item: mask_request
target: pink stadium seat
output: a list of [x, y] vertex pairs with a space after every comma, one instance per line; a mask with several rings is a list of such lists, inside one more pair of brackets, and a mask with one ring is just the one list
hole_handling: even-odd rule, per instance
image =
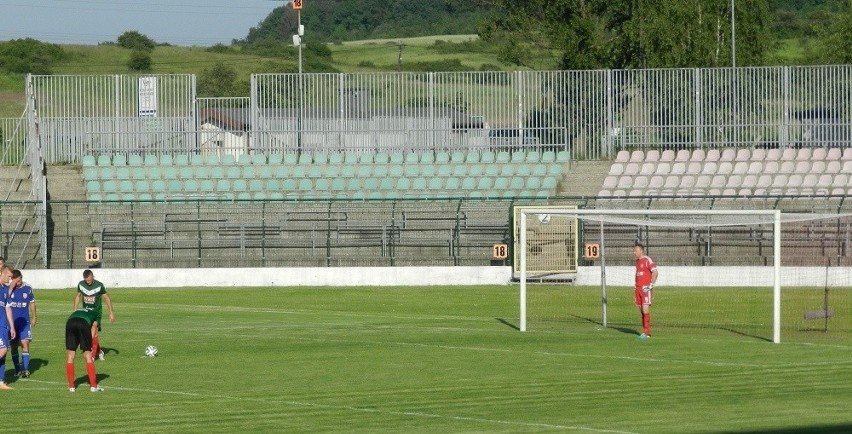
[[656, 162], [660, 160], [660, 151], [658, 150], [650, 150], [646, 152], [645, 159], [646, 162]]
[[841, 187], [845, 188], [850, 181], [849, 177], [846, 173], [842, 173], [835, 176], [833, 182], [832, 186], [835, 187]]
[[707, 190], [707, 195], [710, 196], [719, 196], [723, 194], [723, 190], [716, 188], [711, 188]]
[[734, 194], [736, 195], [744, 197], [752, 196], [754, 194], [751, 189], [745, 188], [741, 188]]
[[813, 161], [818, 161], [825, 160], [827, 156], [827, 150], [824, 148], [817, 148], [812, 151], [810, 158]]
[[791, 148], [786, 148], [782, 151], [781, 155], [780, 160], [794, 160], [796, 157], [797, 153], [795, 149]]
[[747, 173], [752, 174], [759, 174], [763, 172], [763, 163], [760, 161], [754, 161], [749, 164], [747, 171]]
[[727, 175], [732, 174], [733, 170], [733, 164], [730, 162], [721, 162], [719, 165], [718, 169], [718, 173], [723, 175]]
[[803, 149], [799, 149], [796, 155], [796, 160], [802, 161], [805, 160], [809, 160], [811, 156], [812, 150], [809, 148], [801, 148]]
[[610, 190], [615, 188], [618, 184], [618, 176], [616, 176], [610, 175], [605, 178], [603, 183], [602, 188]]
[[[803, 185], [803, 180], [804, 176], [801, 174], [794, 174], [789, 176], [786, 180], [786, 187], [793, 187], [798, 188]], [[776, 180], [776, 183], [781, 182], [783, 180]], [[811, 176], [815, 178], [815, 175], [808, 175]]]
[[598, 193], [598, 197], [608, 197], [612, 196], [612, 192], [608, 190], [602, 190]]
[[730, 162], [734, 161], [736, 154], [736, 150], [732, 148], [727, 148], [721, 151], [720, 161], [725, 162]]
[[763, 172], [765, 173], [774, 174], [780, 172], [780, 164], [777, 160], [773, 160], [771, 161], [767, 161], [765, 165], [764, 164]]
[[750, 174], [745, 176], [744, 175], [741, 185], [741, 187], [748, 188], [752, 188], [756, 186], [757, 184], [758, 176], [760, 175], [754, 174]]
[[685, 173], [686, 171], [686, 164], [683, 162], [676, 162], [672, 165], [670, 173], [673, 175], [681, 175]]
[[639, 175], [634, 178], [632, 187], [638, 189], [645, 189], [649, 184], [649, 177], [647, 176]]
[[643, 162], [639, 172], [640, 175], [651, 175], [655, 172], [657, 165], [657, 163], [653, 162], [647, 162], [647, 160], [644, 164]]
[[720, 189], [725, 187], [727, 183], [727, 177], [723, 175], [714, 175], [710, 185], [711, 188], [716, 188]]
[[658, 175], [666, 175], [670, 174], [671, 170], [671, 164], [666, 162], [661, 162], [656, 165], [655, 171], [654, 173]]
[[624, 197], [627, 195], [626, 191], [622, 189], [620, 189], [613, 191], [612, 194], [613, 197]]
[[704, 174], [715, 175], [718, 171], [718, 166], [716, 162], [707, 162], [703, 165], [701, 173]]
[[749, 172], [749, 163], [745, 161], [739, 161], [734, 164], [731, 174], [743, 175]]
[[706, 189], [710, 187], [713, 179], [713, 175], [700, 175], [696, 178], [694, 187], [697, 188]]
[[659, 161], [664, 162], [670, 162], [674, 160], [675, 156], [675, 152], [672, 150], [664, 150], [662, 153]]
[[796, 167], [796, 162], [791, 160], [787, 160], [789, 161], [784, 161], [782, 162], [780, 167], [778, 173], [789, 174], [794, 172]]
[[761, 161], [766, 159], [767, 151], [764, 149], [753, 149], [751, 153], [751, 160], [754, 161]]
[[724, 196], [736, 196], [737, 194], [737, 190], [732, 188], [727, 188], [723, 190], [722, 189], [721, 195]]
[[838, 160], [832, 160], [827, 162], [826, 167], [824, 171], [824, 173], [831, 174], [835, 174], [840, 173], [842, 166], [840, 161]]
[[645, 160], [645, 155], [644, 151], [638, 150], [631, 152], [629, 162], [633, 163], [637, 163], [641, 162]]
[[836, 187], [831, 190], [830, 195], [835, 196], [842, 196], [847, 194], [847, 189], [845, 188]]
[[648, 190], [652, 189], [657, 190], [663, 187], [665, 182], [665, 177], [657, 175], [653, 176], [649, 179]]
[[629, 159], [630, 155], [631, 154], [627, 151], [622, 150], [617, 153], [616, 157], [615, 162], [622, 163], [626, 163]]
[[[819, 160], [817, 161], [813, 161], [810, 168], [808, 173], [824, 173], [827, 166], [826, 162], [823, 160]], [[797, 173], [799, 173], [798, 170]]]
[[815, 194], [817, 185], [819, 181], [818, 176], [810, 174], [804, 176], [800, 188], [800, 193], [804, 195], [811, 195]]
[[852, 160], [848, 161], [844, 161], [842, 171], [842, 173], [852, 173]]
[[628, 196], [631, 197], [640, 197], [645, 196], [645, 190], [641, 189], [632, 189], [631, 191], [630, 189]]
[[673, 190], [674, 189], [679, 185], [680, 181], [680, 176], [671, 175], [666, 177], [665, 182], [663, 186], [663, 189], [669, 190]]
[[782, 151], [779, 149], [775, 148], [767, 151], [767, 153], [765, 159], [769, 161], [775, 161], [780, 160], [782, 155]]
[[797, 161], [797, 162], [793, 173], [804, 174], [809, 173], [811, 170], [811, 165], [810, 161], [804, 160]]
[[829, 148], [827, 151], [825, 160], [831, 161], [840, 160], [842, 157], [842, 153], [843, 151], [839, 148]]
[[738, 188], [742, 185], [743, 181], [743, 177], [739, 175], [732, 175], [727, 178], [726, 183], [726, 188]]
[[692, 151], [690, 158], [691, 161], [704, 161], [705, 159], [705, 151], [702, 149], [696, 149]]
[[699, 161], [693, 161], [689, 163], [688, 163], [685, 174], [695, 175], [699, 174], [702, 172], [702, 168], [703, 160]]
[[635, 175], [639, 173], [640, 165], [640, 163], [631, 162], [626, 165], [624, 170], [623, 175]]
[[690, 151], [688, 150], [679, 150], [676, 155], [674, 161], [679, 162], [685, 162], [689, 160], [690, 156]]
[[624, 171], [624, 164], [622, 163], [613, 163], [611, 167], [610, 168], [609, 175], [617, 176], [621, 175]]
[[852, 148], [845, 148], [842, 153], [842, 155], [841, 160], [846, 161], [852, 161]]
[[633, 177], [631, 176], [621, 176], [618, 180], [617, 186], [615, 186], [619, 189], [626, 189], [631, 187], [633, 183]]
[[696, 182], [696, 180], [695, 176], [689, 175], [685, 175], [681, 178], [679, 186], [680, 189], [690, 189], [694, 187]]
[[735, 161], [742, 162], [746, 162], [750, 160], [751, 158], [751, 151], [748, 149], [738, 149], [736, 153], [735, 160]]
[[720, 158], [720, 151], [717, 149], [711, 149], [706, 152], [705, 159], [706, 162], [718, 162]]
[[[770, 175], [762, 175], [758, 178], [757, 182], [756, 187], [764, 189], [769, 187], [772, 185], [774, 177]], [[775, 175], [778, 176], [783, 176], [781, 175]]]

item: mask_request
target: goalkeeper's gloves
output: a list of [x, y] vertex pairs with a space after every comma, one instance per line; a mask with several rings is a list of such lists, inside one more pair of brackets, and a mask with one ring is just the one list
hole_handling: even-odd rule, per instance
[[654, 285], [652, 284], [646, 286], [645, 287], [644, 285], [642, 289], [644, 293], [648, 293], [649, 292], [653, 289]]

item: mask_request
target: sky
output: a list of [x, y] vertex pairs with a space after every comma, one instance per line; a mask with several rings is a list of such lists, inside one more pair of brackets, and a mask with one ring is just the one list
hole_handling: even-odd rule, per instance
[[250, 28], [256, 26], [275, 8], [290, 2], [286, 0], [0, 0], [0, 40], [32, 38], [51, 43], [95, 45], [100, 42], [115, 41], [121, 33], [131, 30], [139, 31], [159, 43], [187, 46], [209, 46], [219, 43], [229, 44], [233, 39], [245, 38]]

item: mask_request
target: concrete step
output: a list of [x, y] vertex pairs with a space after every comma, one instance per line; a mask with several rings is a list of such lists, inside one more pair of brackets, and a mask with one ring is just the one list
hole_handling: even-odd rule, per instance
[[566, 196], [596, 196], [600, 190], [602, 184], [607, 175], [612, 162], [607, 160], [602, 161], [590, 160], [584, 161], [575, 161], [571, 163], [570, 170], [566, 170], [562, 181], [558, 187], [558, 194]]

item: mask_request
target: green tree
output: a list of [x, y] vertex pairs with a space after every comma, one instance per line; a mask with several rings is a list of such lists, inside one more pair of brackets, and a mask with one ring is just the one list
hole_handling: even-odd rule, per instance
[[241, 92], [237, 85], [237, 71], [232, 67], [221, 63], [217, 63], [211, 67], [203, 70], [200, 74], [198, 80], [198, 96], [211, 97], [245, 96], [248, 92]]
[[[490, 0], [497, 8], [480, 26], [480, 35], [487, 41], [500, 45], [503, 61], [534, 68], [555, 67], [566, 69], [702, 67], [729, 66], [731, 59], [730, 0], [528, 0], [521, 2], [513, 0]], [[770, 42], [767, 33], [769, 19], [768, 0], [738, 0], [736, 4], [737, 38], [742, 42], [737, 48], [737, 66], [760, 64]], [[542, 55], [536, 53], [546, 53], [552, 60], [553, 65], [541, 64]]]
[[13, 40], [6, 42], [0, 42], [0, 71], [24, 74], [28, 73], [37, 74], [50, 74], [52, 65], [66, 58], [64, 50], [58, 45], [46, 43], [30, 38]]
[[129, 59], [127, 63], [128, 68], [133, 71], [144, 72], [150, 72], [152, 68], [152, 60], [150, 52], [145, 50], [137, 49], [132, 51]]
[[815, 60], [817, 63], [830, 64], [852, 64], [852, 34], [852, 2], [847, 2], [846, 9], [843, 13], [835, 15], [833, 21], [818, 34], [819, 48], [815, 54]]
[[137, 31], [126, 31], [117, 38], [117, 44], [121, 47], [134, 50], [140, 50], [149, 51], [153, 50], [156, 45], [154, 40]]

